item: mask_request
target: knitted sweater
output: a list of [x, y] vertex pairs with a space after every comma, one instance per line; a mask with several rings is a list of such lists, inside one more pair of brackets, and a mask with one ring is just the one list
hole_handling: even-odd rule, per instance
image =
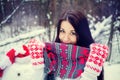
[[62, 79], [71, 78], [69, 79], [74, 79], [80, 77], [82, 72], [84, 71], [85, 64], [87, 60], [89, 53], [89, 49], [87, 48], [74, 45], [69, 44], [57, 43], [45, 43], [46, 47], [44, 49], [44, 53], [45, 65], [45, 69], [46, 73], [50, 74], [52, 73], [56, 79], [56, 77], [60, 77]]

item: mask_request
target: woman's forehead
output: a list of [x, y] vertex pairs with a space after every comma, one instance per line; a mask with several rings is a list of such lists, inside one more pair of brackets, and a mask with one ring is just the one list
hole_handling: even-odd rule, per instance
[[65, 29], [69, 29], [74, 30], [74, 28], [69, 21], [62, 21], [60, 27], [61, 28]]

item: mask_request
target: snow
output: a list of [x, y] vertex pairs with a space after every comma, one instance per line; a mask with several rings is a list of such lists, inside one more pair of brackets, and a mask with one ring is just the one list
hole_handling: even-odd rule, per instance
[[14, 42], [18, 40], [27, 38], [37, 36], [40, 34], [44, 34], [46, 30], [45, 29], [41, 29], [39, 30], [35, 30], [31, 32], [24, 34], [22, 34], [13, 38], [6, 39], [5, 41], [0, 42], [0, 45], [5, 45], [3, 44]]
[[107, 61], [104, 65], [104, 79], [107, 80], [120, 80], [120, 64], [111, 64], [108, 62]]
[[96, 24], [91, 23], [93, 24], [91, 25], [94, 25], [96, 29], [96, 31], [92, 32], [92, 34], [93, 38], [97, 38], [103, 30], [104, 31], [106, 32], [104, 33], [108, 32], [106, 30], [107, 30], [112, 26], [110, 24], [112, 20], [112, 15], [107, 18], [103, 18], [105, 19], [101, 22], [98, 21]]

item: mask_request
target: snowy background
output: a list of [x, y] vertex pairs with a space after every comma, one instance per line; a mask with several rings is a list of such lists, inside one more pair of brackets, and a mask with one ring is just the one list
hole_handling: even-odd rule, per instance
[[[35, 30], [31, 32], [24, 34], [22, 34], [13, 38], [9, 38], [5, 40], [0, 42], [0, 46], [1, 54], [2, 54], [6, 53], [9, 49], [21, 46], [22, 44], [26, 44], [31, 38], [36, 37], [36, 36], [40, 38], [41, 41], [49, 41], [48, 30], [47, 28], [40, 28], [42, 29]], [[120, 78], [120, 63], [119, 65], [120, 59], [119, 60], [120, 56], [120, 53], [118, 53], [118, 49], [117, 51], [118, 46], [115, 46], [113, 47], [117, 49], [113, 51], [117, 53], [112, 54], [112, 56], [110, 60], [111, 61], [106, 61], [106, 62], [104, 66], [104, 71], [105, 69], [104, 76], [105, 80], [119, 80]], [[107, 19], [106, 17], [102, 22], [99, 22], [95, 24], [93, 23], [89, 25], [92, 27], [92, 25], [96, 25], [93, 27], [97, 27], [99, 26], [96, 31], [92, 31], [91, 29], [92, 34], [94, 38], [99, 38], [95, 40], [97, 41], [95, 42], [101, 42], [99, 43], [107, 44], [108, 38], [108, 36], [105, 36], [110, 33], [111, 17], [110, 15]], [[54, 35], [55, 28], [53, 28], [51, 32], [51, 35]], [[102, 31], [106, 31], [104, 33], [100, 34]], [[102, 37], [97, 37], [100, 36], [101, 36], [104, 35], [103, 39]], [[54, 36], [50, 37], [53, 38], [53, 37]], [[90, 15], [89, 16], [90, 18]], [[119, 23], [120, 25], [120, 22]], [[108, 27], [105, 27], [106, 26]], [[120, 40], [120, 37], [119, 38]]]
[[[109, 46], [110, 50], [110, 52], [107, 60], [104, 65], [105, 74], [104, 75], [105, 80], [120, 80], [120, 34], [120, 11], [119, 9], [120, 5], [119, 1], [115, 0], [108, 0], [108, 3], [107, 1], [99, 0], [95, 0], [95, 5], [101, 5], [99, 6], [93, 6], [93, 4], [94, 2], [86, 0], [85, 1], [81, 0], [76, 0], [76, 3], [75, 1], [67, 0], [64, 1], [56, 0], [56, 3], [55, 0], [54, 0], [50, 2], [49, 0], [40, 0], [42, 1], [36, 0], [17, 0], [19, 1], [11, 0], [1, 0], [0, 3], [0, 22], [1, 20], [0, 27], [0, 54], [5, 54], [8, 50], [12, 48], [21, 46], [22, 44], [26, 44], [31, 38], [35, 37], [39, 37], [40, 40], [44, 42], [53, 41], [54, 41], [55, 37], [56, 30], [55, 25], [54, 25], [59, 15], [58, 13], [62, 12], [62, 9], [66, 8], [67, 7], [76, 5], [75, 8], [80, 8], [81, 10], [81, 6], [77, 6], [76, 4], [78, 3], [78, 5], [82, 5], [83, 11], [86, 15], [88, 17], [89, 23], [93, 38], [95, 39], [95, 41], [103, 44], [107, 44]], [[7, 10], [7, 12], [5, 11], [5, 7]], [[7, 9], [7, 6], [8, 7], [10, 8]], [[7, 5], [6, 7], [3, 6]], [[55, 19], [52, 18], [55, 17]], [[39, 1], [39, 5], [38, 3]], [[49, 10], [48, 8], [49, 6]], [[100, 7], [100, 11], [99, 9]]]

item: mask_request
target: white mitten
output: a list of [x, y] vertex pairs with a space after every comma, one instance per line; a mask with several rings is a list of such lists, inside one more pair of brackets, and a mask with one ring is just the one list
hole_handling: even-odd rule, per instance
[[90, 45], [90, 51], [88, 59], [85, 66], [84, 71], [81, 75], [81, 79], [79, 80], [96, 80], [97, 78], [97, 76], [99, 76], [102, 70], [103, 65], [108, 55], [108, 47], [105, 45], [103, 45], [98, 43], [94, 43]]
[[31, 61], [32, 65], [35, 69], [39, 69], [44, 68], [44, 62], [43, 53], [43, 49], [45, 46], [45, 44], [38, 39], [34, 38], [30, 40], [28, 44], [28, 48], [31, 56]]

